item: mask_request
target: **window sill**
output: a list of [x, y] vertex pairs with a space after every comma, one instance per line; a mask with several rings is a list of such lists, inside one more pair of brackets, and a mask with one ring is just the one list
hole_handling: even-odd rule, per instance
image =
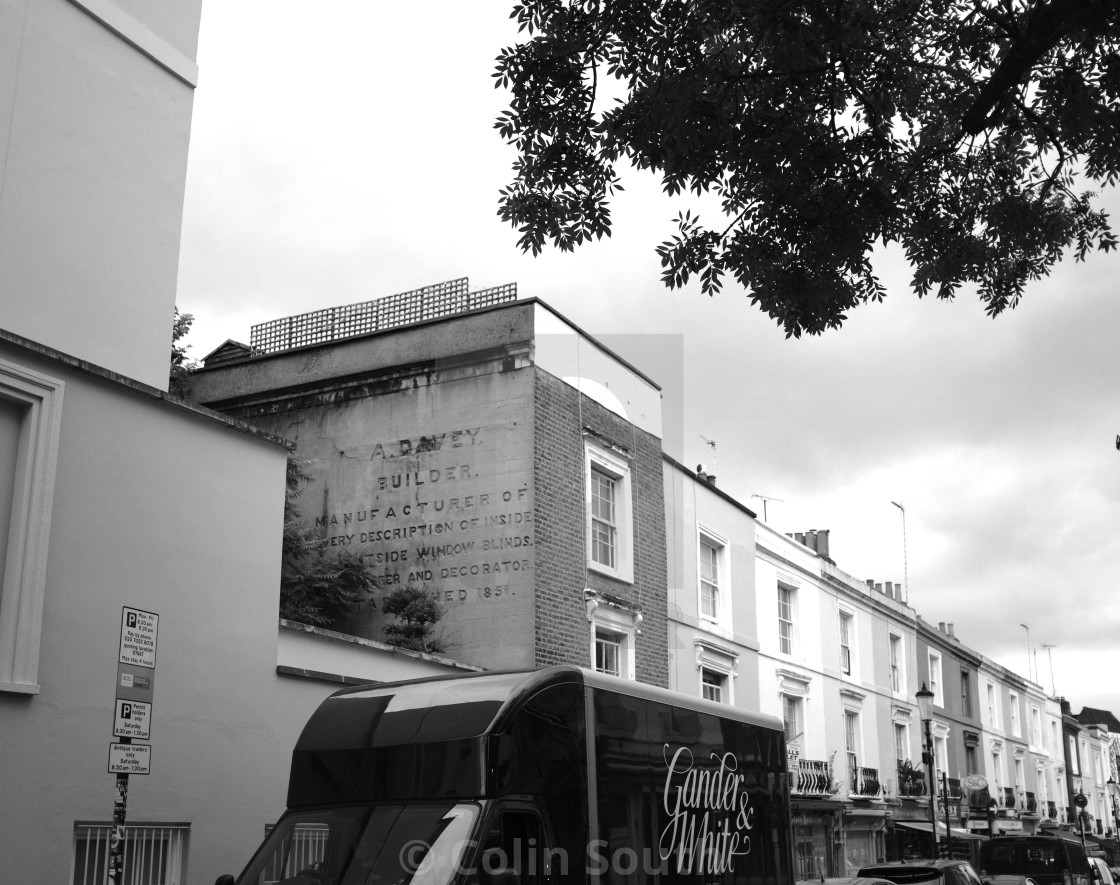
[[0, 692], [6, 692], [15, 694], [36, 695], [40, 693], [41, 689], [38, 684], [31, 684], [7, 682], [0, 682]]

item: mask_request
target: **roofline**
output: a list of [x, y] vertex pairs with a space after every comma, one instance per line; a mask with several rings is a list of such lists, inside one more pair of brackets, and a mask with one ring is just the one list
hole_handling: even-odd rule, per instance
[[691, 470], [666, 453], [662, 452], [663, 460], [699, 484], [715, 493], [715, 494], [756, 520], [758, 515], [748, 507], [723, 490], [717, 485], [702, 480], [697, 473]]
[[[278, 351], [256, 354], [243, 360], [212, 366], [201, 365], [192, 371], [200, 373], [223, 370], [231, 365], [277, 358], [325, 347], [352, 342], [443, 323], [463, 317], [526, 306], [538, 305], [558, 318], [603, 353], [622, 365], [660, 393], [663, 388], [651, 378], [544, 301], [535, 295], [526, 298], [464, 311], [355, 335]], [[228, 338], [206, 356], [211, 355], [227, 343], [242, 344], [233, 339]]]
[[171, 408], [194, 414], [206, 420], [290, 451], [294, 449], [294, 444], [283, 438], [262, 430], [254, 426], [144, 383], [0, 328], [0, 342], [4, 342], [38, 356], [64, 365], [73, 370], [140, 395], [161, 401]]

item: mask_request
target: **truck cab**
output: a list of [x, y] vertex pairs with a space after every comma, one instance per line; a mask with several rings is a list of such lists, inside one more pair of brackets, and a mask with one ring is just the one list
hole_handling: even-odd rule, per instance
[[324, 701], [308, 722], [293, 752], [286, 811], [238, 878], [222, 877], [218, 885], [444, 885], [654, 885], [793, 885], [784, 733], [780, 720], [567, 666], [527, 672], [446, 677], [342, 690]]

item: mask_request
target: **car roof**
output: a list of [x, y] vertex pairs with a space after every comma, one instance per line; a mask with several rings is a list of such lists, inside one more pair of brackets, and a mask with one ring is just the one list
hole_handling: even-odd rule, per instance
[[859, 876], [888, 878], [895, 885], [904, 885], [909, 882], [925, 881], [939, 875], [940, 871], [953, 867], [971, 866], [968, 861], [956, 859], [931, 859], [884, 863], [865, 866], [858, 871]]

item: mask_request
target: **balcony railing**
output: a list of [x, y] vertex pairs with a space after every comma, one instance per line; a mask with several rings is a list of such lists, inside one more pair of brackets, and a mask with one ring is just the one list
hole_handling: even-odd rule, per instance
[[1038, 813], [1039, 805], [1034, 793], [1027, 791], [1025, 794], [1023, 805], [1024, 810], [1031, 814], [1035, 814]]
[[1046, 806], [1046, 817], [1051, 820], [1056, 820], [1058, 816], [1058, 810], [1055, 802], [1047, 799]]
[[958, 801], [963, 798], [963, 794], [961, 786], [961, 780], [958, 778], [946, 778], [948, 799], [952, 801]]
[[1066, 823], [1073, 824], [1077, 823], [1077, 818], [1076, 809], [1071, 807], [1065, 807], [1064, 810], [1063, 818]]
[[833, 785], [831, 764], [827, 761], [819, 760], [799, 759], [796, 782], [793, 788], [793, 792], [802, 795], [809, 795], [828, 796], [833, 792]]
[[969, 807], [971, 812], [977, 812], [982, 815], [987, 813], [992, 797], [987, 788], [983, 788], [985, 789], [972, 791], [969, 797]]
[[1009, 809], [1013, 809], [1017, 807], [1016, 797], [1014, 788], [1008, 787], [1003, 789], [1003, 797], [1000, 806]]
[[883, 791], [879, 778], [877, 769], [855, 766], [850, 769], [850, 785], [849, 794], [855, 796], [863, 798], [877, 798], [881, 796]]

